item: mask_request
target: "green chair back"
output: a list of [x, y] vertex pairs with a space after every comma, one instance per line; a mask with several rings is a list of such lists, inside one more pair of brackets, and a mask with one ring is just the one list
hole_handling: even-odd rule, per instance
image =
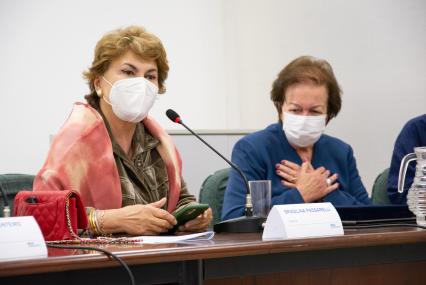
[[[22, 190], [28, 190], [32, 191], [33, 185], [33, 181], [35, 177], [34, 175], [20, 174], [0, 174], [0, 186], [6, 194], [12, 215], [13, 211], [13, 205], [14, 199], [17, 193]], [[3, 216], [3, 212], [4, 204], [3, 197], [4, 196], [0, 195], [0, 217]]]
[[212, 210], [213, 217], [212, 219], [211, 226], [221, 221], [221, 215], [224, 196], [229, 176], [230, 168], [225, 168], [227, 169], [222, 169], [215, 172], [211, 175], [206, 178], [203, 183], [201, 187], [199, 195], [199, 199], [200, 203], [209, 204]]
[[381, 205], [386, 205], [391, 204], [387, 192], [387, 181], [389, 173], [389, 168], [388, 168], [383, 171], [383, 172], [379, 174], [375, 180], [372, 190], [372, 194], [371, 197], [374, 204]]

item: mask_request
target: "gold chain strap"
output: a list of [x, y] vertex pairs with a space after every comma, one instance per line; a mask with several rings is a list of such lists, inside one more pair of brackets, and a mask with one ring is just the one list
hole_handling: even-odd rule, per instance
[[64, 240], [50, 241], [46, 241], [47, 244], [90, 244], [105, 245], [109, 244], [130, 245], [137, 245], [142, 243], [144, 241], [141, 239], [133, 239], [126, 237], [119, 237], [115, 238], [109, 237], [99, 237], [95, 238], [80, 238], [77, 240]]
[[71, 223], [69, 209], [69, 200], [73, 193], [74, 192], [70, 192], [65, 198], [65, 209], [67, 224], [69, 230], [71, 235], [74, 239], [81, 239], [73, 230]]

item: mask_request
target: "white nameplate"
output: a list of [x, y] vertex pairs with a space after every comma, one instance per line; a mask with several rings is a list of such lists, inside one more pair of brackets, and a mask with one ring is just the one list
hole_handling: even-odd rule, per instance
[[33, 216], [21, 216], [17, 217], [0, 218], [0, 261], [37, 258], [47, 258], [47, 248], [41, 231]]
[[328, 202], [324, 203], [311, 203], [299, 204], [277, 205], [273, 206], [268, 216], [262, 237], [263, 240], [292, 239], [313, 237], [334, 236], [344, 235], [344, 232], [340, 217], [332, 204]]

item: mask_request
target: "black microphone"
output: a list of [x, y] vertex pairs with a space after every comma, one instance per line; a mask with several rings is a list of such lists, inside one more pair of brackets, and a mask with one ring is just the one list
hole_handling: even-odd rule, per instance
[[239, 167], [230, 161], [220, 153], [191, 129], [186, 125], [183, 122], [179, 115], [172, 109], [168, 109], [166, 112], [166, 115], [170, 120], [183, 126], [192, 134], [195, 136], [218, 155], [229, 164], [232, 168], [236, 170], [243, 179], [246, 189], [246, 197], [245, 212], [245, 216], [227, 220], [214, 225], [214, 232], [259, 232], [262, 230], [262, 224], [265, 222], [265, 218], [257, 217], [252, 217], [253, 212], [251, 199], [248, 181], [246, 177]]
[[[166, 112], [166, 116], [171, 120], [176, 123], [180, 124], [186, 128], [189, 131], [206, 145], [224, 160], [234, 169], [236, 170], [243, 179], [246, 188], [246, 192], [249, 196], [251, 194], [250, 193], [248, 181], [246, 177], [242, 171], [235, 164], [230, 161], [220, 153], [208, 143], [197, 134], [190, 129], [189, 127], [184, 124], [180, 117], [174, 110], [170, 109], [169, 108]], [[252, 204], [250, 200], [249, 206], [246, 205], [246, 216], [252, 216]]]

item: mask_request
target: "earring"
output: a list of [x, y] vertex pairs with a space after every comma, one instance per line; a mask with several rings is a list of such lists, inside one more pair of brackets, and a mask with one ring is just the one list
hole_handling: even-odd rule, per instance
[[99, 95], [97, 96], [101, 98], [102, 96], [102, 90], [98, 89], [100, 90], [96, 90], [96, 94]]

